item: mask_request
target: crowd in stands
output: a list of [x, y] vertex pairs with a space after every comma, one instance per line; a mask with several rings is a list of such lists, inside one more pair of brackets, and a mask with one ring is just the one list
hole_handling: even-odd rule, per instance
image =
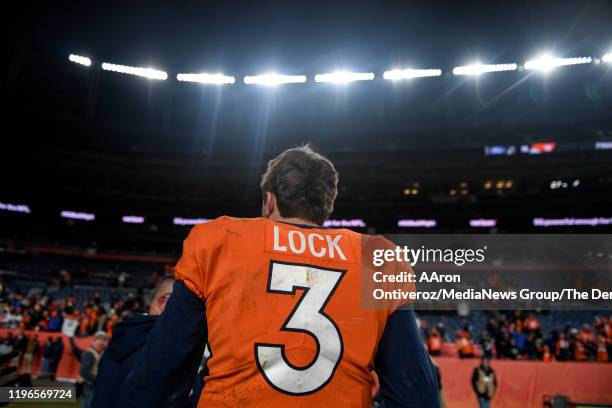
[[[612, 361], [612, 314], [608, 318], [596, 315], [593, 322], [583, 324], [580, 328], [568, 326], [561, 330], [553, 330], [548, 333], [544, 333], [536, 313], [526, 313], [520, 310], [509, 312], [500, 312], [490, 316], [482, 333], [472, 333], [470, 325], [466, 324], [456, 332], [454, 345], [460, 358], [480, 357], [517, 360], [566, 361], [588, 361], [607, 362]], [[442, 322], [430, 328], [425, 321], [421, 328], [426, 340], [428, 351], [435, 356], [441, 354], [444, 342], [452, 339]]]
[[[445, 344], [453, 343], [459, 358], [482, 357], [498, 359], [557, 361], [591, 361], [606, 362], [612, 360], [612, 317], [595, 316], [593, 322], [583, 323], [581, 327], [567, 325], [564, 329], [544, 330], [537, 313], [516, 310], [511, 312], [491, 312], [481, 332], [476, 332], [467, 319], [454, 334], [441, 322], [436, 323], [422, 318], [420, 323], [425, 342], [431, 355], [441, 355]], [[145, 306], [143, 290], [112, 291], [108, 288], [101, 288], [85, 297], [73, 288], [73, 278], [67, 273], [51, 274], [48, 285], [43, 289], [22, 290], [18, 287], [8, 290], [0, 307], [0, 327], [25, 331], [61, 333], [66, 322], [70, 323], [76, 336], [90, 336], [99, 331], [104, 331], [110, 336], [114, 325], [126, 314], [143, 312]], [[27, 338], [21, 335], [0, 340], [0, 352], [9, 348], [21, 350], [26, 368], [28, 360], [42, 352], [44, 372], [52, 373], [62, 351], [53, 350], [53, 345], [39, 344], [35, 337]], [[150, 278], [152, 287], [160, 276], [155, 272]]]
[[80, 336], [92, 335], [97, 331], [102, 330], [110, 334], [112, 328], [124, 314], [142, 312], [144, 307], [143, 291], [135, 291], [126, 295], [117, 293], [113, 293], [103, 298], [100, 292], [94, 292], [91, 296], [79, 300], [74, 294], [79, 290], [70, 290], [68, 296], [62, 296], [66, 291], [58, 292], [53, 290], [53, 285], [45, 290], [30, 289], [27, 294], [17, 290], [8, 293], [5, 297], [6, 303], [0, 305], [0, 327], [14, 329], [53, 332], [61, 332], [65, 321], [70, 321], [77, 326], [75, 335]]

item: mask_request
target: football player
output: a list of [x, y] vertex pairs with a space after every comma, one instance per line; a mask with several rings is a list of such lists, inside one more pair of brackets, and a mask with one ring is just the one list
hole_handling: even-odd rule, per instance
[[366, 240], [386, 246], [391, 243], [380, 237], [374, 238], [345, 229], [328, 229], [321, 226], [332, 212], [337, 193], [338, 173], [330, 161], [306, 145], [285, 151], [269, 162], [260, 184], [263, 196], [261, 217], [247, 219], [224, 216], [193, 228], [184, 243], [182, 256], [176, 267], [176, 284], [165, 310], [153, 329], [137, 364], [121, 390], [121, 407], [162, 407], [174, 392], [192, 383], [206, 343], [212, 355], [207, 363], [208, 370], [198, 407], [371, 407], [373, 369], [378, 374], [380, 385], [379, 397], [383, 407], [439, 407], [438, 389], [435, 371], [418, 333], [413, 311], [400, 309], [399, 304], [380, 310], [366, 310], [362, 304], [362, 249]]

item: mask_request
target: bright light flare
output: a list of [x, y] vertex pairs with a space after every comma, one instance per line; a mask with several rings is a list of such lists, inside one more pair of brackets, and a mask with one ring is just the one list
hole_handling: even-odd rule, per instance
[[502, 64], [480, 64], [476, 63], [478, 64], [474, 64], [463, 66], [458, 66], [453, 69], [453, 74], [457, 76], [465, 75], [466, 76], [477, 76], [486, 73], [508, 71], [514, 71], [518, 69], [518, 65], [514, 63]]
[[536, 59], [527, 61], [523, 67], [527, 70], [535, 70], [544, 72], [548, 72], [552, 70], [557, 67], [572, 65], [587, 64], [592, 62], [592, 57], [583, 57], [561, 58], [551, 56], [547, 54]]
[[279, 85], [286, 84], [305, 83], [307, 79], [305, 75], [287, 75], [272, 73], [267, 74], [250, 76], [245, 76], [243, 80], [245, 84], [254, 85], [276, 86]]
[[416, 78], [423, 77], [439, 77], [443, 72], [439, 69], [413, 69], [410, 68], [406, 69], [396, 69], [383, 72], [383, 78], [387, 80], [399, 80]]
[[167, 73], [163, 71], [157, 70], [152, 68], [138, 67], [127, 66], [109, 63], [104, 62], [101, 66], [103, 70], [108, 71], [132, 75], [148, 78], [148, 79], [165, 80], [167, 79]]
[[229, 84], [234, 84], [236, 79], [232, 76], [228, 76], [220, 73], [215, 74], [207, 73], [179, 73], [176, 77], [178, 81], [185, 82], [192, 82], [204, 84], [220, 85]]
[[79, 64], [85, 66], [91, 66], [91, 59], [87, 57], [77, 55], [73, 54], [70, 54], [68, 58], [71, 62]]
[[612, 52], [606, 54], [602, 57], [602, 61], [608, 63], [612, 63]]
[[315, 75], [315, 82], [326, 83], [347, 83], [356, 81], [360, 81], [373, 80], [375, 77], [374, 73], [362, 73], [343, 71], [338, 71], [338, 72], [319, 74]]

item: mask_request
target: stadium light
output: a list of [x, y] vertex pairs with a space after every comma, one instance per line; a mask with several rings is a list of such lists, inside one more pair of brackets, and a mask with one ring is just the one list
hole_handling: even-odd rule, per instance
[[87, 57], [77, 55], [73, 54], [70, 54], [68, 60], [74, 63], [90, 67], [91, 63], [91, 59]]
[[315, 77], [315, 82], [326, 83], [347, 83], [357, 81], [373, 80], [375, 77], [374, 73], [360, 73], [344, 71], [338, 71], [333, 73], [317, 74]]
[[606, 54], [602, 57], [602, 61], [608, 63], [612, 63], [612, 52]]
[[498, 64], [481, 64], [478, 63], [474, 64], [455, 67], [453, 70], [453, 74], [457, 76], [465, 75], [466, 76], [477, 76], [486, 73], [508, 71], [514, 71], [518, 69], [518, 65], [516, 63]]
[[392, 80], [396, 81], [399, 80], [416, 78], [423, 77], [437, 77], [441, 75], [442, 71], [439, 69], [414, 69], [409, 68], [405, 69], [397, 69], [385, 71], [383, 74], [383, 78], [387, 80]]
[[5, 211], [13, 212], [26, 213], [31, 213], [31, 211], [28, 205], [22, 204], [18, 204], [4, 203], [0, 202], [0, 210]]
[[125, 215], [127, 216], [122, 216], [122, 221], [123, 223], [140, 224], [144, 223], [145, 219], [145, 217], [139, 216], [129, 215]]
[[163, 71], [157, 70], [152, 68], [138, 67], [127, 66], [109, 63], [104, 62], [101, 66], [103, 70], [108, 71], [132, 75], [148, 78], [148, 79], [165, 80], [167, 79], [167, 73]]
[[179, 73], [176, 77], [178, 81], [185, 82], [193, 82], [197, 83], [218, 85], [231, 84], [235, 84], [235, 79], [233, 76], [229, 76], [222, 74], [198, 73]]
[[243, 80], [245, 84], [252, 85], [256, 85], [275, 86], [284, 84], [305, 83], [307, 79], [305, 75], [285, 75], [273, 73], [269, 73], [267, 74], [258, 75], [250, 76], [245, 76]]
[[537, 70], [543, 72], [548, 72], [557, 67], [563, 66], [584, 64], [588, 64], [592, 62], [592, 57], [584, 57], [562, 58], [554, 57], [548, 54], [546, 54], [536, 59], [530, 60], [525, 63], [524, 68], [528, 70]]
[[91, 221], [95, 220], [95, 214], [91, 213], [79, 212], [64, 210], [60, 212], [60, 214], [62, 218], [73, 219], [78, 220]]

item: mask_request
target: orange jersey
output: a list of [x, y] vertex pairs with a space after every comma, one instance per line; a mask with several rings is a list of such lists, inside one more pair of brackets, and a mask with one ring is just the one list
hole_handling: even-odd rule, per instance
[[[209, 371], [198, 407], [371, 407], [373, 360], [391, 310], [364, 310], [361, 301], [361, 246], [365, 236], [346, 229], [307, 228], [260, 218], [248, 219], [222, 217], [213, 221], [194, 227], [184, 243], [183, 255], [176, 267], [176, 277], [206, 302], [206, 317], [208, 328], [208, 343], [211, 355], [207, 365]], [[381, 240], [381, 246], [390, 244], [381, 237], [367, 237]]]

